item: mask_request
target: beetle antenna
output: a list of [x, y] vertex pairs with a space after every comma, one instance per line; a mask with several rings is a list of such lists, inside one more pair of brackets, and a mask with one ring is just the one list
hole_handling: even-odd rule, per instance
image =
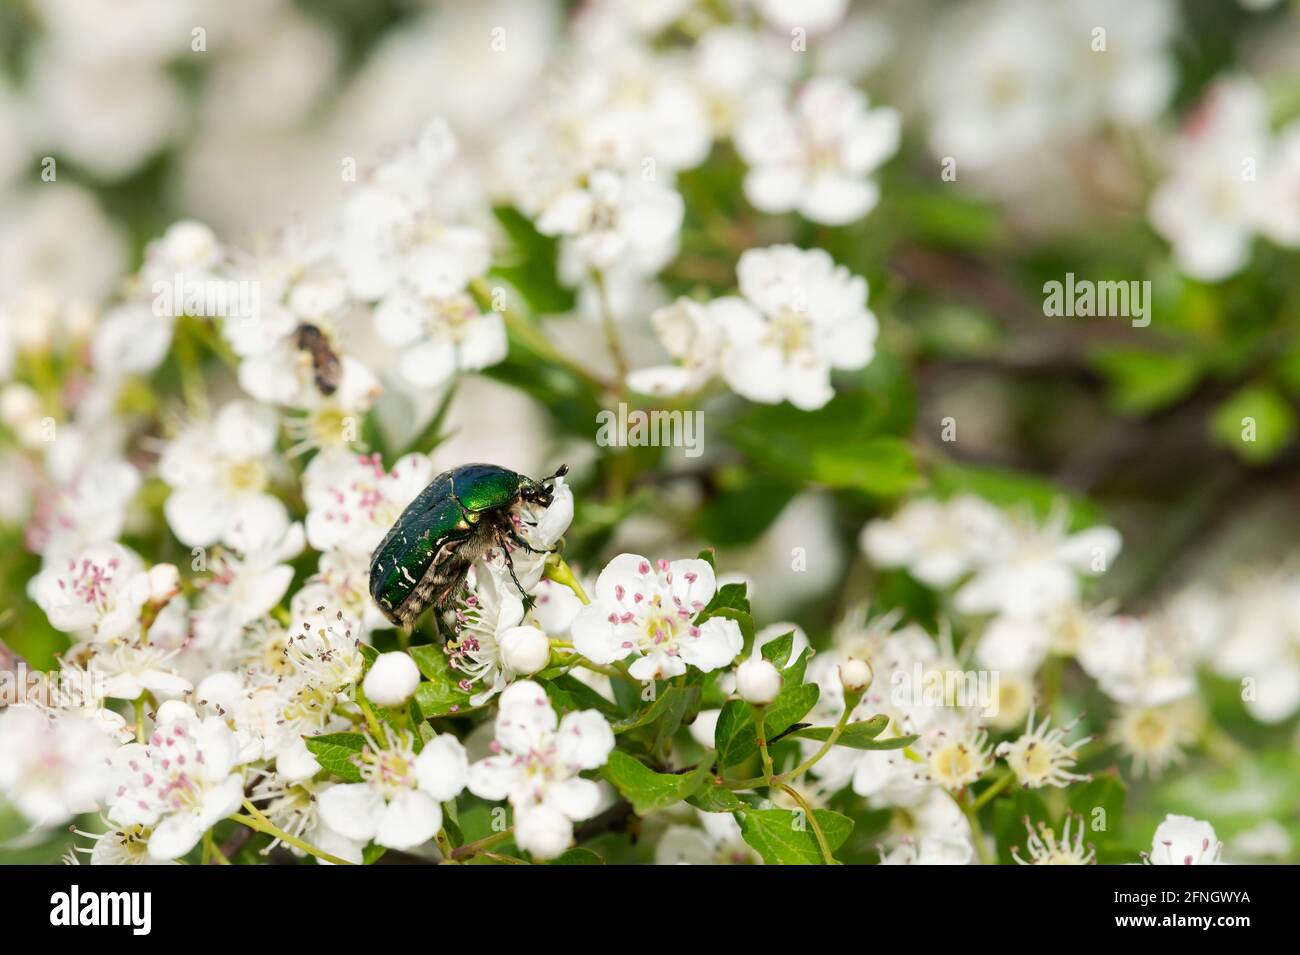
[[554, 474], [543, 478], [541, 483], [552, 482], [557, 478], [567, 475], [569, 469], [567, 464], [561, 464]]

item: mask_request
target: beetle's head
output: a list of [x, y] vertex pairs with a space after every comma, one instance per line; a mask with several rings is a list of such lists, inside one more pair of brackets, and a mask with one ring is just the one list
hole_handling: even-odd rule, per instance
[[538, 504], [543, 507], [548, 507], [552, 504], [554, 482], [568, 473], [568, 465], [561, 465], [554, 474], [543, 478], [539, 481], [529, 480], [522, 489], [521, 496], [525, 501]]

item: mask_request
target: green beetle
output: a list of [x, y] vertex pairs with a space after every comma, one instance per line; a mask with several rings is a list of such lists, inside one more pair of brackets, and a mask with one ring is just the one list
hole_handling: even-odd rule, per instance
[[370, 594], [381, 610], [395, 625], [409, 628], [429, 605], [441, 609], [460, 589], [472, 564], [494, 547], [500, 547], [511, 575], [526, 600], [527, 595], [515, 574], [507, 541], [530, 552], [538, 552], [518, 535], [515, 520], [518, 506], [526, 502], [549, 508], [555, 479], [568, 473], [563, 465], [553, 475], [538, 481], [494, 464], [465, 464], [438, 475], [406, 508], [372, 555], [370, 570]]

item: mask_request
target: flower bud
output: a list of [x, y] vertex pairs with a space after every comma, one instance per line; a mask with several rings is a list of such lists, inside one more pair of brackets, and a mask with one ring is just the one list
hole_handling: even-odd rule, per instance
[[420, 680], [418, 668], [410, 656], [403, 652], [388, 652], [380, 655], [372, 665], [364, 680], [363, 691], [368, 699], [382, 706], [399, 706], [413, 694]]
[[153, 566], [148, 572], [148, 576], [150, 595], [150, 600], [157, 603], [162, 603], [168, 600], [180, 590], [181, 584], [178, 568], [173, 564], [164, 563]]
[[845, 691], [851, 693], [864, 691], [871, 683], [874, 675], [870, 664], [863, 660], [855, 658], [850, 658], [840, 665], [839, 670], [840, 679]]
[[754, 656], [740, 664], [736, 671], [737, 690], [741, 698], [754, 705], [766, 705], [775, 700], [780, 691], [782, 682], [781, 674], [773, 664], [760, 656]]
[[531, 675], [545, 668], [550, 659], [550, 645], [546, 634], [535, 627], [527, 626], [516, 626], [504, 632], [499, 641], [499, 654], [501, 662], [506, 668], [518, 675]]

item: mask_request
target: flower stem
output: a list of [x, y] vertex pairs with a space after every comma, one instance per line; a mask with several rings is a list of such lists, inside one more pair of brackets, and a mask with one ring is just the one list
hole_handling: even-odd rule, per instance
[[213, 840], [212, 831], [208, 830], [204, 836], [204, 850], [205, 862], [210, 861], [218, 865], [230, 865], [232, 864]]
[[464, 845], [452, 851], [450, 861], [461, 861], [491, 848], [512, 837], [513, 833], [513, 825], [502, 831]]
[[589, 605], [591, 602], [580, 581], [569, 566], [560, 555], [552, 553], [546, 558], [544, 576], [570, 589], [578, 598], [582, 604]]
[[779, 786], [798, 803], [807, 818], [815, 836], [825, 864], [830, 865], [840, 864], [835, 859], [824, 834], [816, 817], [813, 809], [803, 796], [795, 789], [789, 785], [784, 783]]
[[758, 746], [760, 751], [765, 784], [770, 786], [772, 782], [773, 768], [773, 762], [767, 746], [765, 723], [766, 706], [754, 706], [752, 709], [754, 717]]
[[257, 831], [273, 836], [281, 842], [307, 853], [323, 861], [338, 865], [350, 865], [354, 863], [328, 853], [277, 827], [248, 800], [244, 799], [243, 806], [251, 815], [236, 814], [229, 818]]
[[976, 813], [1006, 787], [1006, 786], [1014, 777], [1014, 773], [1007, 773], [995, 781], [976, 798], [973, 805], [973, 809]]
[[599, 298], [602, 324], [608, 348], [613, 362], [620, 387], [625, 383], [629, 369], [629, 364], [621, 344], [604, 276], [598, 271], [592, 271], [591, 276]]
[[133, 701], [136, 727], [136, 739], [138, 744], [144, 744], [146, 739], [146, 734], [144, 718], [145, 701], [142, 693]]
[[981, 865], [992, 865], [995, 861], [990, 855], [984, 837], [983, 830], [978, 818], [978, 813], [975, 805], [954, 795], [953, 799], [966, 817], [971, 829], [972, 837]]

